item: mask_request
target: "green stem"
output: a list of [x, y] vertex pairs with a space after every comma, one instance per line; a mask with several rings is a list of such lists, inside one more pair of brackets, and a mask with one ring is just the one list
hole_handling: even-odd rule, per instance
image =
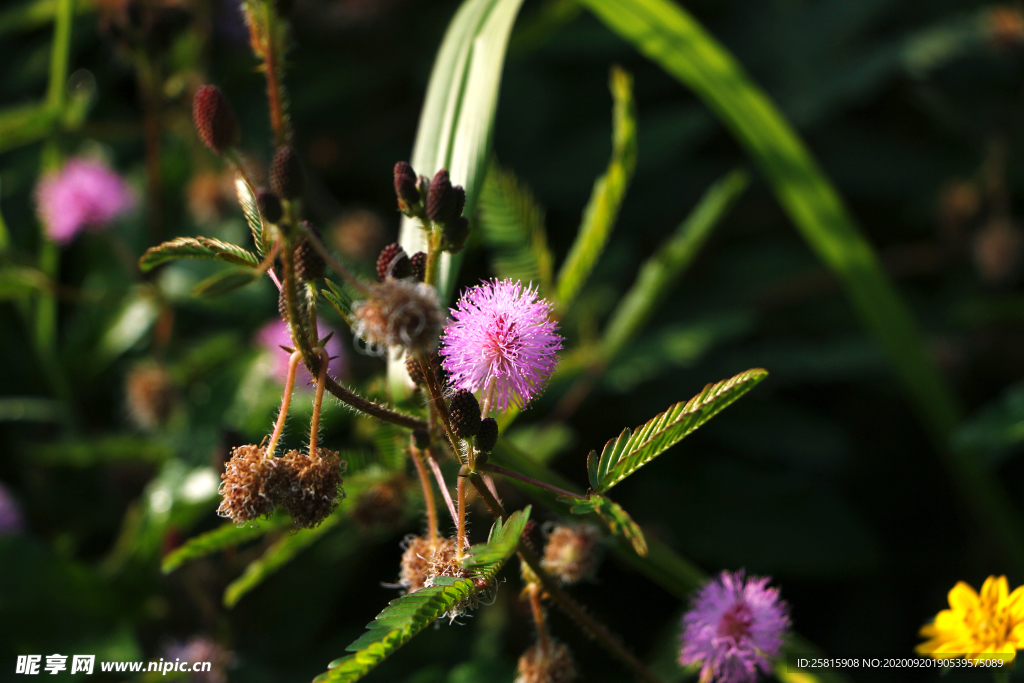
[[457, 560], [461, 562], [466, 544], [466, 489], [465, 482], [469, 472], [468, 468], [463, 465], [457, 477], [457, 510], [458, 516], [457, 529], [456, 556]]
[[66, 87], [69, 64], [72, 27], [74, 12], [74, 0], [57, 0], [57, 5], [55, 17], [54, 38], [52, 46], [46, 103], [53, 113], [63, 110], [67, 97], [67, 91]]

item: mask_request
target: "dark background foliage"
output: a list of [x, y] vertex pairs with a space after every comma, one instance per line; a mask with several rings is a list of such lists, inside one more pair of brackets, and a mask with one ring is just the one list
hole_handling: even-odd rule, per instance
[[[392, 596], [402, 536], [419, 530], [414, 514], [397, 523], [347, 527], [324, 538], [228, 610], [221, 606], [221, 593], [266, 543], [201, 560], [166, 576], [159, 572], [159, 556], [183, 538], [218, 525], [213, 501], [173, 506], [170, 520], [152, 512], [154, 491], [175, 476], [167, 468], [220, 467], [229, 447], [260, 439], [277, 401], [273, 382], [255, 381], [253, 333], [276, 314], [269, 282], [209, 303], [188, 298], [187, 286], [216, 267], [191, 264], [143, 278], [133, 263], [147, 246], [179, 234], [247, 238], [239, 212], [210, 179], [219, 167], [190, 129], [190, 94], [201, 81], [219, 84], [233, 101], [245, 134], [244, 149], [258, 161], [270, 154], [264, 87], [233, 1], [189, 4], [190, 19], [156, 57], [166, 75], [161, 102], [159, 221], [142, 212], [106, 234], [83, 236], [63, 252], [56, 354], [40, 355], [14, 297], [0, 303], [0, 478], [24, 508], [26, 530], [0, 539], [0, 678], [10, 677], [15, 653], [94, 652], [109, 659], [157, 658], [168, 641], [208, 633], [236, 654], [232, 681], [304, 681], [321, 672]], [[910, 655], [919, 626], [945, 605], [945, 592], [959, 579], [977, 586], [991, 573], [1022, 581], [967, 513], [881, 350], [863, 329], [836, 280], [821, 266], [757, 174], [639, 340], [574, 411], [559, 403], [569, 386], [556, 384], [521, 420], [527, 426], [556, 411], [543, 439], [556, 469], [583, 486], [586, 452], [713, 382], [758, 365], [772, 373], [753, 393], [617, 490], [616, 498], [646, 530], [711, 572], [727, 567], [775, 577], [801, 634], [832, 654]], [[1016, 7], [958, 0], [697, 0], [687, 5], [734, 53], [798, 128], [842, 194], [925, 330], [931, 351], [973, 416], [956, 438], [977, 447], [1017, 503], [1022, 493], [1017, 425], [1024, 335], [1019, 214], [1024, 20]], [[679, 84], [570, 2], [527, 2], [513, 35], [495, 127], [495, 156], [530, 186], [546, 211], [546, 234], [558, 261], [568, 250], [595, 177], [604, 171], [610, 147], [608, 68], [618, 63], [634, 75], [639, 127], [639, 164], [609, 246], [565, 330], [572, 341], [587, 337], [633, 280], [637, 269], [718, 176], [749, 162], [719, 122]], [[310, 178], [309, 210], [341, 253], [368, 272], [376, 251], [398, 233], [389, 169], [409, 155], [432, 59], [457, 3], [404, 0], [296, 0], [288, 74], [296, 139]], [[98, 144], [141, 191], [145, 183], [142, 97], [133, 54], [118, 31], [119, 12], [82, 6], [74, 24], [71, 66], [95, 77], [95, 103], [81, 129], [61, 135], [56, 145], [66, 155]], [[509, 570], [496, 602], [459, 626], [444, 625], [415, 639], [371, 677], [409, 682], [511, 680], [515, 659], [532, 639], [528, 610], [516, 600], [518, 578]], [[644, 658], [671, 663], [682, 603], [609, 557], [595, 582], [574, 590]], [[44, 88], [52, 30], [48, 23], [14, 19], [20, 3], [1, 8], [0, 105], [38, 98]], [[40, 240], [31, 194], [40, 170], [40, 144], [0, 154], [0, 202], [17, 258], [32, 258]], [[133, 369], [153, 358], [170, 369], [175, 391], [167, 424], [147, 432], [131, 421], [124, 388]], [[555, 612], [553, 631], [572, 645], [587, 681], [624, 680], [624, 672]], [[103, 342], [125, 308], [154, 288], [161, 292], [162, 315], [113, 352]], [[366, 423], [339, 409], [328, 415], [328, 444], [364, 452], [366, 467], [380, 457]], [[381, 370], [380, 360], [359, 355], [346, 335], [351, 379], [364, 383]], [[460, 283], [488, 276], [489, 251], [472, 241]], [[937, 673], [852, 672], [851, 680], [933, 680]], [[60, 405], [71, 407], [74, 423], [59, 422]], [[473, 532], [481, 535], [489, 522], [479, 514]], [[509, 488], [510, 504], [528, 502]]]

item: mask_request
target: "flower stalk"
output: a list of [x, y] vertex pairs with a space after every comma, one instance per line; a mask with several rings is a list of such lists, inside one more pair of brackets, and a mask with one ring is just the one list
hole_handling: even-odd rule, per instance
[[282, 398], [281, 408], [272, 434], [266, 452], [269, 457], [273, 457], [278, 442], [283, 431], [289, 409], [294, 386], [294, 382], [298, 363], [303, 356], [297, 351], [290, 354], [288, 369], [284, 391]]

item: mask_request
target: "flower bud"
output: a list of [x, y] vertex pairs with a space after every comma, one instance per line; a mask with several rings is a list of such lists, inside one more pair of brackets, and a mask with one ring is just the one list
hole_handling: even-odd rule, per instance
[[230, 518], [237, 524], [242, 524], [272, 515], [280, 498], [284, 478], [280, 458], [268, 457], [264, 449], [254, 445], [247, 445], [232, 449], [232, 456], [225, 466], [220, 489], [222, 500], [216, 512], [222, 517]]
[[345, 492], [341, 487], [343, 482], [342, 473], [346, 463], [340, 460], [336, 452], [318, 448], [315, 458], [310, 458], [308, 454], [293, 450], [280, 458], [283, 475], [280, 502], [287, 507], [295, 526], [301, 528], [312, 528], [317, 526], [333, 513], [340, 501], [345, 498]]
[[391, 243], [381, 251], [376, 264], [376, 270], [378, 281], [383, 282], [391, 278], [400, 279], [411, 276], [411, 263], [404, 249], [397, 243]]
[[273, 224], [279, 223], [283, 215], [282, 207], [278, 196], [268, 189], [264, 189], [257, 190], [256, 197], [257, 207], [262, 218], [267, 222]]
[[[426, 386], [426, 379], [417, 356], [411, 354], [406, 357], [406, 370], [414, 384], [418, 386]], [[440, 380], [441, 374], [441, 365], [439, 356], [436, 353], [429, 356], [429, 361], [435, 374]]]
[[443, 225], [442, 241], [441, 250], [452, 253], [456, 253], [461, 250], [464, 245], [469, 234], [469, 224], [467, 218], [460, 216]]
[[426, 270], [427, 254], [423, 252], [417, 252], [410, 258], [411, 270], [411, 276], [416, 280], [420, 282], [425, 282], [426, 276]]
[[417, 186], [418, 180], [414, 171], [408, 162], [401, 161], [396, 163], [393, 173], [394, 179], [394, 187], [398, 202], [399, 209], [405, 214], [410, 216], [414, 214], [421, 200], [419, 191]]
[[460, 185], [453, 188], [453, 193], [455, 197], [455, 208], [453, 214], [455, 216], [461, 216], [465, 207], [466, 195], [464, 188]]
[[431, 352], [436, 348], [441, 329], [442, 314], [434, 287], [408, 280], [390, 279], [373, 287], [368, 299], [354, 303], [355, 333], [367, 343], [371, 351], [381, 353], [388, 347], [401, 347], [413, 354], [420, 352]]
[[[298, 315], [304, 325], [308, 325], [309, 321], [309, 313], [306, 298], [301, 295], [297, 297]], [[278, 300], [278, 310], [281, 317], [285, 322], [289, 322], [287, 310], [286, 290], [283, 288], [279, 291]]]
[[297, 153], [293, 147], [289, 146], [277, 148], [272, 162], [270, 172], [271, 187], [278, 196], [284, 199], [295, 199], [301, 196], [304, 190], [304, 177]]
[[464, 439], [477, 435], [481, 425], [480, 408], [478, 401], [470, 391], [463, 389], [457, 391], [452, 398], [449, 405], [449, 410], [452, 428], [456, 435]]
[[[303, 281], [310, 281], [324, 276], [325, 264], [322, 256], [310, 242], [309, 238], [304, 238], [294, 247], [293, 254], [296, 275]], [[319, 239], [320, 235], [319, 230], [307, 221], [302, 224]]]
[[445, 224], [456, 216], [457, 197], [451, 183], [447, 169], [441, 168], [431, 181], [427, 197], [426, 210], [428, 218], [434, 223]]
[[585, 523], [577, 525], [558, 525], [549, 534], [541, 564], [544, 569], [560, 579], [562, 583], [568, 585], [593, 576], [599, 562], [601, 532], [595, 525]]
[[475, 441], [475, 445], [478, 450], [487, 453], [491, 452], [495, 446], [498, 438], [499, 433], [498, 424], [494, 418], [489, 417], [482, 420]]
[[193, 102], [193, 120], [198, 134], [203, 143], [217, 155], [239, 143], [239, 132], [237, 120], [229, 102], [221, 90], [217, 86], [207, 85], [201, 87], [196, 91]]
[[518, 661], [518, 676], [515, 683], [570, 683], [576, 679], [578, 675], [573, 657], [567, 645], [556, 641], [551, 641], [547, 650], [536, 644], [527, 649]]

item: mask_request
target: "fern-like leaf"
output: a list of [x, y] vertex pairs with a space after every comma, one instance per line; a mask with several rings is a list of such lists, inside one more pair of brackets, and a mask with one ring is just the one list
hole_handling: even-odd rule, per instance
[[237, 175], [235, 183], [236, 195], [253, 237], [254, 243], [258, 252], [261, 257], [265, 255], [266, 249], [265, 241], [266, 237], [261, 217], [258, 208], [255, 195], [252, 189], [241, 175]]
[[347, 648], [352, 654], [334, 661], [329, 666], [329, 670], [314, 679], [314, 683], [351, 683], [360, 679], [387, 657], [444, 614], [451, 611], [481, 589], [477, 585], [490, 583], [498, 571], [515, 550], [529, 516], [530, 508], [511, 514], [506, 523], [496, 522], [489, 536], [489, 542], [481, 547], [474, 546], [463, 565], [474, 569], [475, 578], [458, 578], [425, 588], [393, 600], [367, 627], [367, 631]]
[[605, 492], [687, 436], [756, 385], [768, 375], [766, 369], [754, 368], [712, 385], [707, 385], [701, 393], [686, 402], [679, 402], [635, 431], [626, 428], [617, 438], [607, 442], [599, 459], [593, 450], [588, 457], [588, 472], [592, 488], [599, 493]]
[[619, 67], [613, 67], [610, 79], [610, 87], [614, 100], [612, 157], [605, 174], [596, 181], [576, 238], [558, 276], [556, 299], [559, 308], [564, 311], [571, 305], [591, 273], [606, 245], [636, 165], [637, 143], [636, 121], [632, 91], [632, 77]]
[[162, 561], [162, 572], [170, 573], [185, 563], [220, 551], [260, 537], [286, 526], [289, 522], [289, 516], [282, 512], [257, 525], [241, 526], [229, 522], [217, 528], [187, 540], [184, 544], [167, 554]]
[[560, 496], [558, 500], [571, 506], [570, 511], [574, 514], [581, 515], [593, 513], [598, 515], [612, 534], [622, 538], [630, 543], [638, 555], [646, 556], [648, 549], [646, 540], [641, 529], [632, 518], [621, 506], [610, 499], [599, 494], [590, 494], [585, 499]]
[[260, 270], [251, 270], [229, 269], [206, 278], [194, 286], [192, 290], [192, 295], [197, 297], [212, 298], [223, 296], [256, 282], [264, 273]]
[[544, 227], [544, 214], [529, 188], [518, 180], [514, 174], [491, 162], [481, 194], [479, 212], [479, 225], [483, 238], [494, 253], [493, 268], [498, 277], [539, 285], [542, 296], [550, 291], [551, 283], [552, 256], [548, 247]]
[[183, 258], [221, 260], [237, 265], [255, 268], [259, 265], [259, 259], [243, 247], [211, 238], [201, 237], [179, 237], [148, 249], [141, 258], [139, 262], [140, 269], [144, 272], [166, 262]]
[[354, 324], [354, 316], [352, 311], [353, 299], [342, 287], [329, 279], [325, 279], [328, 288], [320, 290], [329, 302], [350, 327], [353, 328]]

